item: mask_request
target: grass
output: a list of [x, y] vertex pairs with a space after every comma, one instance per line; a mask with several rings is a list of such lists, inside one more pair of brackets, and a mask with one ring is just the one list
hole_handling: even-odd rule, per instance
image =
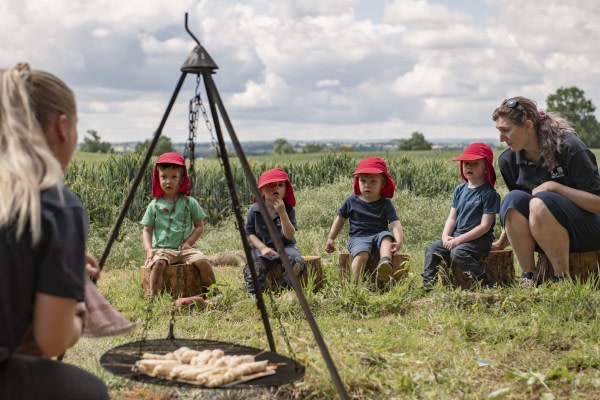
[[[319, 292], [306, 292], [308, 302], [350, 397], [354, 399], [519, 399], [600, 398], [600, 293], [592, 283], [545, 286], [529, 290], [514, 287], [485, 290], [479, 295], [438, 286], [429, 294], [420, 289], [424, 248], [440, 235], [449, 208], [449, 195], [416, 196], [406, 189], [397, 193], [393, 200], [405, 230], [405, 242], [402, 251], [411, 254], [409, 278], [385, 293], [367, 285], [355, 285], [339, 279], [337, 272], [337, 255], [324, 253], [323, 248], [335, 212], [351, 189], [353, 181], [347, 176], [327, 185], [297, 190], [298, 243], [302, 254], [322, 256], [327, 283]], [[303, 380], [272, 390], [221, 391], [178, 389], [142, 384], [116, 377], [100, 368], [97, 362], [103, 353], [116, 346], [140, 339], [144, 330], [111, 338], [83, 339], [67, 353], [66, 361], [82, 366], [100, 376], [108, 384], [113, 399], [334, 399], [337, 394], [318, 347], [293, 291], [266, 300], [278, 352], [301, 362], [307, 369]], [[175, 336], [181, 338], [211, 339], [262, 348], [269, 348], [257, 307], [246, 292], [240, 268], [218, 266], [216, 273], [221, 294], [217, 306], [211, 309], [185, 309], [176, 315]], [[144, 258], [140, 240], [140, 226], [128, 220], [121, 231], [121, 240], [115, 243], [99, 284], [100, 289], [114, 306], [131, 320], [148, 320], [147, 335], [148, 339], [165, 338], [168, 332], [170, 299], [166, 294], [155, 302], [150, 316], [140, 287], [139, 266]], [[229, 216], [218, 226], [208, 226], [198, 245], [207, 254], [242, 248], [233, 217]], [[93, 225], [88, 249], [100, 256], [110, 229]], [[338, 250], [344, 251], [347, 240], [347, 230], [338, 239]]]

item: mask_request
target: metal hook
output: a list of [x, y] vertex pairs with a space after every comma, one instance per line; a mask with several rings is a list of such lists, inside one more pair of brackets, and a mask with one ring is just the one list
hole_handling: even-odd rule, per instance
[[194, 40], [197, 44], [198, 46], [202, 46], [201, 45], [199, 41], [189, 29], [188, 26], [188, 14], [186, 11], [185, 16], [185, 29]]

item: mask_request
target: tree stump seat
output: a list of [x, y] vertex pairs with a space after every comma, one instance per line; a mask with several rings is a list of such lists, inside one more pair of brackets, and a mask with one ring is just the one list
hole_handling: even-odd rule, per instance
[[[600, 273], [600, 251], [591, 251], [593, 252], [575, 253], [569, 253], [569, 274], [572, 279], [584, 282], [593, 277], [597, 277]], [[553, 268], [546, 255], [539, 252], [536, 265], [538, 272], [538, 283], [542, 283], [550, 279], [554, 276]]]
[[[202, 291], [202, 283], [200, 277], [200, 273], [196, 267], [192, 264], [171, 264], [166, 267], [163, 275], [162, 284], [160, 278], [158, 291], [165, 291], [175, 297], [187, 297], [199, 295]], [[150, 277], [151, 269], [146, 266], [141, 266], [140, 271], [142, 288], [145, 294], [150, 291]]]
[[[398, 282], [403, 279], [408, 275], [409, 267], [410, 255], [405, 253], [401, 253], [393, 255], [392, 260], [393, 265], [391, 278], [394, 282]], [[351, 275], [351, 271], [352, 259], [349, 253], [340, 253], [338, 260], [338, 267], [340, 278], [345, 279], [350, 279]], [[366, 264], [364, 272], [370, 281], [376, 282], [375, 271], [381, 257], [377, 254], [371, 254]]]
[[[488, 275], [493, 279], [496, 284], [503, 286], [508, 286], [514, 284], [515, 280], [515, 270], [514, 266], [513, 253], [512, 249], [503, 249], [505, 250], [490, 251], [488, 255], [480, 259], [480, 263]], [[459, 287], [464, 290], [468, 290], [472, 289], [474, 283], [470, 277], [465, 274], [459, 266], [453, 264], [449, 270], [447, 263], [444, 260], [440, 265], [440, 275], [442, 282], [445, 286]]]
[[[302, 256], [302, 257], [306, 264], [306, 272], [301, 276], [300, 283], [304, 286], [311, 280], [314, 284], [314, 289], [317, 290], [322, 287], [324, 276], [322, 267], [321, 256]], [[274, 265], [265, 275], [265, 283], [266, 289], [273, 291], [280, 291], [279, 283], [281, 279], [283, 271], [283, 265], [279, 263]]]

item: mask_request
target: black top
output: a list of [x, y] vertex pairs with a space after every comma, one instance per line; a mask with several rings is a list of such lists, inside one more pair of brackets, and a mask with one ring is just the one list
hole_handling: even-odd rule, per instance
[[339, 216], [350, 220], [349, 225], [349, 237], [361, 237], [374, 235], [388, 230], [389, 224], [399, 219], [392, 203], [390, 199], [383, 197], [376, 201], [371, 202], [367, 202], [363, 200], [356, 194], [349, 195], [337, 213]]
[[509, 190], [519, 189], [531, 193], [534, 188], [547, 181], [555, 181], [569, 187], [595, 194], [600, 194], [600, 177], [595, 156], [575, 134], [569, 132], [564, 134], [560, 152], [556, 154], [557, 165], [551, 172], [541, 163], [535, 163], [527, 160], [521, 152], [514, 152], [509, 149], [505, 150], [498, 158], [499, 167], [505, 182]]
[[[275, 245], [273, 240], [270, 235], [262, 214], [259, 203], [255, 203], [249, 208], [245, 227], [247, 234], [254, 234], [267, 246], [274, 249]], [[279, 214], [276, 212], [272, 219], [282, 241], [284, 246], [292, 246], [296, 243], [295, 236], [290, 240], [284, 236]], [[291, 205], [284, 203], [288, 216], [293, 227], [297, 230], [297, 224], [295, 214], [295, 210]]]
[[85, 259], [85, 244], [88, 228], [88, 217], [79, 199], [67, 189], [54, 187], [41, 192], [42, 236], [40, 241], [36, 246], [32, 246], [28, 226], [19, 240], [15, 238], [14, 228], [0, 226], [0, 360], [13, 353], [20, 343], [25, 331], [32, 322], [34, 297], [37, 292], [55, 296], [83, 301], [84, 297]]

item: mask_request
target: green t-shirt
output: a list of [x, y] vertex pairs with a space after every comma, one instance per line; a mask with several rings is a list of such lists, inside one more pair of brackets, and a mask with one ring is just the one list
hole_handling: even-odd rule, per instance
[[145, 226], [151, 226], [153, 229], [152, 248], [177, 249], [190, 235], [194, 228], [194, 223], [205, 218], [206, 214], [197, 201], [197, 200], [189, 196], [181, 196], [175, 203], [167, 201], [162, 198], [154, 198], [148, 206], [140, 223]]

